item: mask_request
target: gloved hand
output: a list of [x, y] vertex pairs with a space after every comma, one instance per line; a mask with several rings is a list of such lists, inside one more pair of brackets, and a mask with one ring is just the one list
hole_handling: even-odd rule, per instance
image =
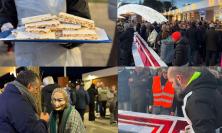
[[3, 32], [14, 28], [14, 26], [10, 23], [9, 22], [4, 24], [3, 24], [1, 28], [1, 32]]

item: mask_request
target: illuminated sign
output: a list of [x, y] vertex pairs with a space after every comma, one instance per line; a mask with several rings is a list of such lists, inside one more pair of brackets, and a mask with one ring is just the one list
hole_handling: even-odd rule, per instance
[[197, 9], [197, 5], [196, 4], [192, 4], [191, 6], [192, 10], [196, 10]]
[[208, 0], [209, 6], [214, 6], [215, 4], [215, 0]]

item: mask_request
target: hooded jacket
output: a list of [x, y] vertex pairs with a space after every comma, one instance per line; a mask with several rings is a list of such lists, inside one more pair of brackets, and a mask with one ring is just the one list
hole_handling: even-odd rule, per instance
[[219, 89], [217, 89], [219, 85], [215, 77], [207, 70], [200, 70], [201, 74], [200, 77], [195, 80], [194, 80], [186, 87], [185, 91], [181, 94], [182, 98], [186, 97], [191, 91], [193, 93], [187, 98], [187, 102], [183, 104], [185, 104], [185, 111], [187, 116], [190, 120], [192, 124], [193, 130], [197, 133], [214, 133], [216, 129], [217, 129], [222, 126], [222, 96], [218, 90]]

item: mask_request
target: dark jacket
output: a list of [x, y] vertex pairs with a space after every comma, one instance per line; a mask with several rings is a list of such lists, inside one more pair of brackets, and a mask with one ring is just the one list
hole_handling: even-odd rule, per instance
[[151, 91], [152, 82], [152, 78], [149, 74], [149, 71], [143, 70], [143, 71], [139, 73], [138, 74], [135, 70], [131, 76], [131, 78], [134, 80], [131, 82], [129, 82], [130, 90], [130, 96], [131, 102], [140, 103], [140, 102], [143, 103], [143, 102], [148, 104], [150, 101], [149, 97], [146, 96], [150, 95]]
[[130, 96], [130, 91], [128, 83], [128, 80], [130, 76], [130, 74], [129, 70], [128, 70], [124, 68], [123, 69], [123, 70], [119, 72], [118, 77], [118, 100], [120, 103], [125, 102], [129, 102]]
[[203, 47], [205, 46], [205, 37], [206, 31], [204, 27], [203, 26], [199, 26], [197, 29], [197, 40], [198, 46]]
[[119, 65], [122, 66], [130, 66], [133, 59], [132, 52], [132, 47], [134, 34], [134, 30], [133, 28], [129, 28], [120, 35], [119, 36], [119, 47], [120, 49], [118, 57], [119, 57]]
[[47, 133], [47, 123], [42, 120], [37, 120], [36, 116], [35, 115], [36, 113], [34, 109], [25, 99], [25, 98], [14, 85], [10, 84], [6, 87], [6, 88], [3, 94], [0, 95], [0, 133]]
[[219, 50], [218, 51], [222, 52], [222, 31], [221, 30], [216, 32], [218, 32], [218, 38]]
[[75, 106], [76, 104], [77, 97], [76, 96], [76, 89], [74, 88], [70, 88], [69, 91], [71, 103], [71, 105]]
[[217, 51], [219, 48], [218, 42], [219, 38], [218, 40], [218, 34], [216, 30], [212, 28], [210, 28], [206, 33], [206, 49], [212, 51]]
[[132, 48], [133, 39], [134, 35], [134, 29], [132, 28], [128, 28], [127, 30], [122, 33], [119, 37], [120, 43], [120, 47], [121, 49], [126, 51], [131, 52]]
[[141, 30], [140, 36], [145, 40], [146, 40], [148, 36], [147, 35], [147, 31], [146, 33], [147, 30], [145, 25], [142, 25]]
[[187, 44], [186, 43], [185, 39], [182, 38], [180, 42], [176, 44], [174, 59], [173, 64], [175, 66], [180, 66], [184, 65], [188, 63], [188, 54], [189, 48]]
[[89, 96], [87, 92], [81, 87], [80, 89], [76, 91], [76, 100], [77, 98], [76, 103], [76, 109], [86, 109], [86, 108], [89, 103]]
[[182, 98], [183, 97], [187, 94], [192, 91], [192, 96], [188, 97], [185, 109], [186, 113], [191, 121], [192, 122], [192, 126], [195, 132], [196, 133], [214, 133], [216, 129], [222, 126], [222, 99], [222, 95], [217, 91], [218, 84], [217, 80], [209, 71], [205, 69], [206, 70], [201, 70], [201, 76], [197, 79], [195, 80], [190, 83], [182, 94]]
[[41, 92], [42, 98], [41, 96], [42, 102], [42, 107], [43, 111], [48, 113], [50, 114], [53, 109], [52, 108], [51, 101], [51, 97], [52, 93], [54, 90], [54, 89], [59, 87], [59, 85], [55, 84], [52, 84], [48, 85], [42, 88], [42, 94]]
[[89, 102], [90, 100], [89, 104], [94, 104], [96, 97], [98, 94], [98, 90], [94, 88], [90, 87], [92, 88], [90, 88], [87, 90], [89, 97]]
[[[17, 27], [18, 20], [17, 17], [17, 13], [15, 4], [14, 0], [1, 0], [0, 5], [0, 28], [4, 23], [11, 22], [15, 28], [16, 27]], [[88, 5], [87, 0], [67, 0], [67, 13], [75, 15], [86, 18], [90, 18], [89, 8]]]
[[192, 49], [198, 50], [199, 47], [197, 41], [197, 29], [193, 27], [189, 28], [191, 29], [188, 29], [187, 33], [187, 37], [189, 41], [189, 44]]

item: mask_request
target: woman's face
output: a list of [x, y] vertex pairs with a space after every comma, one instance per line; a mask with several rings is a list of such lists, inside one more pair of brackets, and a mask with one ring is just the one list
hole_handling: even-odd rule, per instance
[[59, 111], [59, 110], [63, 110], [65, 108], [66, 104], [65, 98], [63, 94], [64, 93], [58, 92], [54, 93], [54, 94], [52, 98], [52, 103], [54, 110]]

